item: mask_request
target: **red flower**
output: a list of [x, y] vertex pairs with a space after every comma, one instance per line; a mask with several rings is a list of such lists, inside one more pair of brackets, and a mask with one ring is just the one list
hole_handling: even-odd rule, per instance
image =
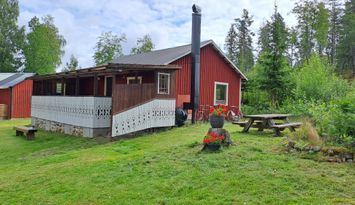
[[219, 137], [222, 142], [224, 140], [224, 136], [222, 135]]
[[217, 115], [220, 116], [221, 116], [221, 112], [217, 112]]
[[213, 113], [215, 109], [216, 108], [212, 107], [210, 109], [210, 113]]
[[203, 140], [203, 143], [208, 144], [209, 143], [209, 139], [207, 138]]

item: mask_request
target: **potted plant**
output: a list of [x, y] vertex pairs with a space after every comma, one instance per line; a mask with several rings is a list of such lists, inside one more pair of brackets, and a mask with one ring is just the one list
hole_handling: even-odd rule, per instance
[[223, 135], [219, 135], [215, 133], [210, 133], [206, 135], [203, 141], [204, 147], [212, 151], [216, 151], [220, 149], [221, 145], [221, 144], [225, 138]]
[[210, 123], [213, 129], [214, 128], [222, 128], [224, 124], [224, 120], [227, 109], [225, 105], [218, 104], [216, 107], [211, 107], [210, 110]]

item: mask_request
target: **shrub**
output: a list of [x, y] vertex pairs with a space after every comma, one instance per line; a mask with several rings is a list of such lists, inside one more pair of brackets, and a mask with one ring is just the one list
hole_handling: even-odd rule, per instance
[[289, 137], [293, 140], [299, 142], [296, 144], [301, 144], [315, 146], [319, 146], [323, 144], [323, 142], [319, 135], [317, 131], [310, 120], [310, 119], [307, 118], [303, 120], [303, 123], [301, 127], [295, 132], [290, 133]]

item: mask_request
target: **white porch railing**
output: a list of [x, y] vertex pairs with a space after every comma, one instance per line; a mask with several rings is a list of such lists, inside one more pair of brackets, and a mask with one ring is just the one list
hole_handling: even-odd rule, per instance
[[101, 128], [110, 127], [112, 101], [110, 97], [79, 97], [57, 96], [32, 96], [31, 112], [31, 116], [34, 117], [61, 123], [78, 126], [92, 128]]
[[156, 99], [151, 101], [128, 110], [117, 114], [113, 115], [112, 132], [112, 136], [118, 136], [150, 128], [157, 127], [167, 127], [175, 125], [175, 99]]

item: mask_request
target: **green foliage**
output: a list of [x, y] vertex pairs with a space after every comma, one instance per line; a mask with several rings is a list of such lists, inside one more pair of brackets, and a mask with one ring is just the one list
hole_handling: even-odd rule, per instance
[[144, 37], [137, 40], [137, 47], [135, 47], [131, 49], [131, 54], [136, 54], [145, 53], [151, 51], [155, 47], [150, 36], [149, 35], [145, 35]]
[[100, 34], [102, 35], [98, 37], [98, 42], [96, 43], [94, 56], [93, 57], [96, 65], [100, 65], [105, 64], [112, 60], [116, 57], [123, 55], [121, 43], [126, 41], [126, 37], [124, 33], [120, 36], [114, 34], [110, 31], [111, 32], [107, 32]]
[[73, 71], [79, 68], [77, 57], [76, 59], [74, 55], [71, 55], [69, 63], [68, 61], [62, 71], [66, 72], [67, 71]]
[[22, 65], [22, 52], [21, 50], [23, 46], [24, 36], [24, 27], [18, 27], [17, 23], [19, 12], [18, 0], [0, 0], [0, 72], [17, 72]]
[[44, 74], [53, 73], [56, 71], [56, 67], [61, 64], [61, 58], [64, 53], [63, 47], [65, 46], [66, 42], [63, 36], [60, 35], [58, 29], [54, 24], [54, 20], [52, 16], [47, 16], [42, 19], [43, 23], [36, 17], [32, 18], [29, 23], [30, 32], [26, 35], [26, 43], [24, 49], [24, 54], [26, 58], [25, 69], [26, 72], [34, 72], [40, 74]]
[[336, 0], [328, 0], [329, 6], [330, 7], [329, 14], [329, 19], [330, 25], [328, 33], [328, 37], [329, 41], [327, 50], [328, 56], [329, 61], [331, 65], [335, 65], [336, 63], [336, 48], [338, 44], [339, 41], [340, 29], [342, 25], [341, 19], [342, 17], [342, 5], [340, 1]]
[[243, 9], [243, 13], [241, 18], [237, 18], [231, 26], [226, 38], [225, 43], [225, 47], [227, 51], [227, 55], [230, 59], [242, 72], [246, 72], [250, 71], [254, 64], [254, 60], [252, 44], [252, 37], [254, 34], [250, 28], [253, 22], [253, 18], [246, 9]]
[[[2, 204], [63, 204], [228, 204], [296, 204], [354, 204], [353, 193], [355, 186], [353, 182], [355, 171], [354, 166], [348, 163], [334, 164], [317, 162], [300, 158], [300, 153], [286, 154], [280, 151], [281, 138], [273, 138], [273, 133], [260, 135], [257, 131], [244, 134], [234, 125], [227, 123], [224, 127], [230, 131], [232, 139], [236, 145], [217, 153], [199, 153], [202, 147], [201, 141], [210, 124], [200, 124], [177, 128], [163, 132], [147, 134], [141, 137], [118, 141], [102, 145], [96, 144], [93, 140], [80, 138], [51, 132], [37, 131], [35, 141], [26, 141], [23, 137], [17, 136], [11, 126], [30, 123], [12, 120], [10, 125], [8, 121], [0, 121], [0, 196]], [[196, 145], [197, 140], [200, 144]]]
[[258, 61], [261, 67], [259, 75], [259, 88], [264, 91], [268, 93], [272, 104], [275, 107], [279, 105], [285, 97], [288, 92], [289, 84], [289, 71], [288, 62], [286, 57], [287, 39], [287, 30], [283, 19], [281, 15], [277, 12], [277, 8], [275, 6], [275, 11], [272, 17], [270, 22], [268, 22], [268, 44], [260, 55]]
[[234, 64], [237, 64], [237, 55], [236, 57], [237, 49], [237, 34], [235, 29], [235, 25], [233, 24], [231, 24], [231, 25], [225, 40], [225, 48], [227, 56]]
[[338, 77], [334, 74], [326, 60], [322, 59], [317, 55], [313, 54], [307, 62], [300, 68], [293, 73], [293, 80], [295, 83], [294, 95], [296, 99], [313, 100], [328, 101], [345, 95], [347, 91], [348, 86], [346, 81]]
[[355, 46], [355, 0], [350, 0], [345, 3], [345, 9], [344, 14], [341, 19], [342, 25], [340, 32], [340, 38], [337, 50], [337, 60], [338, 66], [343, 72], [348, 70], [354, 74], [355, 72], [355, 50], [354, 52]]
[[321, 2], [317, 5], [318, 9], [318, 10], [316, 18], [315, 33], [315, 38], [317, 42], [318, 47], [318, 51], [319, 55], [323, 55], [324, 51], [328, 44], [328, 40], [329, 20], [329, 13], [325, 6], [326, 5], [322, 2]]

